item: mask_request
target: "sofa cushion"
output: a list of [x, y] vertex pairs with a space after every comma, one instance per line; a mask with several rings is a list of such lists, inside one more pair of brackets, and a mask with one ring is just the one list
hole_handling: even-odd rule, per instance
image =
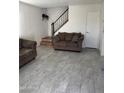
[[71, 47], [69, 48], [78, 47], [78, 43], [76, 42], [66, 41], [66, 47]]
[[19, 56], [23, 56], [26, 55], [24, 56], [29, 55], [31, 54], [33, 50], [31, 49], [30, 49], [23, 48], [19, 50]]
[[72, 39], [72, 42], [77, 42], [79, 37], [77, 36], [79, 35], [74, 35]]
[[81, 37], [81, 33], [74, 33], [72, 40], [72, 42], [77, 42], [80, 37]]
[[55, 43], [55, 46], [61, 47], [65, 47], [66, 45], [66, 41], [59, 41]]
[[81, 37], [81, 33], [74, 33], [74, 35], [78, 35], [76, 36]]
[[60, 40], [64, 41], [62, 40], [65, 40], [65, 33], [61, 32], [61, 34], [59, 31], [59, 35], [58, 33]]
[[70, 41], [72, 40], [73, 34], [74, 33], [66, 33], [65, 36], [65, 40]]

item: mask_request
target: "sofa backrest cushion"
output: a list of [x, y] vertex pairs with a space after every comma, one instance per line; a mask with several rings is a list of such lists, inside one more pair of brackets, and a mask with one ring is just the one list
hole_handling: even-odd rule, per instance
[[61, 41], [66, 41], [64, 40], [69, 41], [75, 41], [73, 42], [79, 41], [77, 40], [81, 37], [81, 33], [69, 33], [63, 32], [59, 32], [59, 34], [58, 35]]
[[72, 40], [73, 42], [77, 42], [80, 37], [81, 37], [81, 33], [74, 33]]
[[59, 32], [58, 37], [59, 35], [60, 40], [63, 41], [65, 40], [65, 32]]
[[67, 41], [71, 41], [73, 36], [73, 33], [66, 33], [65, 36], [65, 40]]
[[73, 34], [79, 37], [81, 37], [81, 33], [75, 33]]

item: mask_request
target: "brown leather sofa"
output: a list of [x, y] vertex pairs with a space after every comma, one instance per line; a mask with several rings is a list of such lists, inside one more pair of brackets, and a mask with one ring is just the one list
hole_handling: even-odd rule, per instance
[[60, 33], [59, 31], [58, 35], [54, 36], [53, 39], [53, 46], [55, 50], [57, 49], [61, 50], [59, 49], [64, 50], [79, 51], [79, 53], [82, 49], [82, 43], [84, 39], [84, 35], [83, 35], [80, 33], [68, 33], [62, 32]]
[[36, 48], [36, 44], [38, 44], [34, 41], [27, 40], [23, 39], [19, 39], [19, 67], [20, 67], [34, 59], [35, 59], [35, 58], [37, 55]]

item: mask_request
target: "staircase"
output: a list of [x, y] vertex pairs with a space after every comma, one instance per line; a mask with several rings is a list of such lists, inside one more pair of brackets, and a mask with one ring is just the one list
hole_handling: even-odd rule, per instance
[[47, 37], [49, 36], [42, 38], [41, 45], [46, 45], [44, 46], [52, 47], [52, 38], [53, 36], [54, 38], [55, 33], [68, 22], [68, 9], [66, 9], [59, 17], [56, 21], [51, 24], [52, 34], [52, 37], [51, 37]]
[[68, 22], [68, 8], [66, 11], [61, 14], [63, 15], [60, 15], [60, 16], [56, 21], [51, 24], [52, 30], [52, 38], [58, 30], [65, 24]]

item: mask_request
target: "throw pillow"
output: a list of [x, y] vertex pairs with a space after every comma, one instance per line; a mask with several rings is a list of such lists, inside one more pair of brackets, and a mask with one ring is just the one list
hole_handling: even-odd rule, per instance
[[60, 40], [63, 40], [61, 41], [65, 40], [65, 33], [60, 33], [59, 31], [59, 36]]
[[79, 35], [74, 35], [72, 39], [72, 42], [77, 42], [79, 37], [77, 36]]

